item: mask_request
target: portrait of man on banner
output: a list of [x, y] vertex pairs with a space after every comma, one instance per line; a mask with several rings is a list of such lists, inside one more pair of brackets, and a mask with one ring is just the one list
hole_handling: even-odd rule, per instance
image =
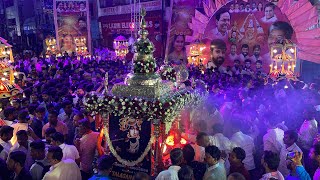
[[58, 0], [54, 1], [55, 9], [54, 13], [55, 21], [56, 36], [58, 41], [58, 45], [61, 52], [64, 53], [66, 52], [70, 54], [73, 52], [76, 52], [77, 47], [76, 40], [80, 38], [85, 38], [85, 43], [86, 48], [90, 51], [91, 44], [89, 43], [91, 38], [90, 36], [90, 32], [88, 16], [87, 5], [87, 0], [79, 0], [67, 1]]
[[215, 21], [216, 27], [209, 32], [207, 36], [205, 36], [206, 38], [210, 40], [217, 39], [221, 39], [227, 41], [230, 27], [230, 24], [231, 16], [228, 10], [223, 8], [219, 10], [218, 10], [215, 16]]

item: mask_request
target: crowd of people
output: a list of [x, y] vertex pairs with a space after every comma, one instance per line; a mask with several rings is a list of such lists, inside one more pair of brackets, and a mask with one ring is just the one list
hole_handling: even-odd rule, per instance
[[[118, 61], [105, 61], [97, 62], [87, 58], [82, 59], [81, 64], [76, 57], [66, 56], [60, 58], [45, 59], [36, 57], [16, 59], [15, 66], [17, 71], [16, 84], [20, 86], [22, 91], [14, 97], [10, 99], [1, 99], [0, 128], [0, 179], [25, 179], [60, 179], [74, 179], [74, 180], [91, 178], [96, 179], [106, 178], [110, 168], [110, 157], [103, 156], [97, 160], [96, 149], [97, 151], [98, 131], [100, 127], [96, 127], [94, 120], [84, 108], [82, 99], [88, 93], [92, 91], [102, 91], [104, 86], [105, 70], [108, 70], [108, 78], [110, 86], [123, 80], [124, 76], [130, 70], [123, 67], [127, 67], [126, 62]], [[94, 166], [99, 172], [93, 177]]]
[[[205, 179], [313, 179], [319, 179], [319, 146], [318, 128], [320, 93], [318, 83], [306, 84], [300, 81], [285, 80], [279, 81], [272, 81], [263, 71], [259, 71], [259, 67], [253, 68], [247, 60], [244, 68], [239, 72], [239, 61], [235, 60], [233, 67], [223, 67], [225, 57], [226, 45], [222, 40], [212, 40], [211, 45], [212, 61], [205, 67], [189, 66], [189, 78], [194, 79], [200, 79], [206, 83], [210, 96], [202, 106], [191, 113], [190, 121], [182, 119], [181, 123], [186, 133], [182, 133], [180, 137], [184, 138], [189, 144], [181, 148], [179, 145], [171, 151], [170, 156], [172, 164], [168, 169], [160, 173], [157, 179]], [[184, 86], [192, 86], [192, 81], [186, 81]], [[179, 137], [176, 142], [179, 143]]]
[[[212, 179], [304, 179], [320, 179], [320, 172], [318, 168], [320, 161], [320, 146], [317, 142], [320, 95], [318, 83], [307, 84], [297, 81], [266, 82], [261, 70], [251, 71], [251, 64], [245, 61], [245, 68], [239, 72], [239, 62], [235, 61], [233, 67], [223, 68], [226, 46], [223, 41], [215, 40], [211, 43], [212, 57], [211, 66], [207, 66], [206, 70], [200, 67], [188, 66], [190, 79], [200, 79], [206, 83], [210, 94], [202, 108], [191, 111], [190, 119], [183, 119], [182, 121], [191, 121], [192, 132], [187, 129], [180, 135], [187, 140], [187, 145], [175, 148], [170, 153], [171, 165], [167, 170], [161, 171], [154, 179], [178, 179], [182, 180], [201, 179], [207, 180]], [[98, 130], [93, 119], [85, 109], [82, 100], [84, 96], [92, 91], [103, 92], [105, 73], [108, 72], [108, 81], [111, 89], [113, 84], [123, 81], [127, 73], [131, 71], [128, 61], [97, 61], [89, 58], [79, 61], [77, 57], [65, 55], [60, 58], [43, 59], [36, 57], [16, 60], [15, 64], [18, 75], [15, 82], [24, 90], [11, 99], [1, 99], [0, 130], [0, 179], [43, 179], [47, 180], [56, 179], [111, 179], [109, 175], [112, 169], [112, 165], [115, 160], [111, 155], [105, 155], [98, 158], [97, 151]], [[134, 179], [147, 179], [152, 178], [143, 173], [137, 173]], [[192, 86], [192, 81], [186, 80], [184, 86]]]

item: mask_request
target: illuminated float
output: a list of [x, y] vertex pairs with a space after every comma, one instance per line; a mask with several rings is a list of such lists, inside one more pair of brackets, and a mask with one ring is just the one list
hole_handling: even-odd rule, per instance
[[[174, 83], [169, 81], [163, 81], [160, 76], [156, 71], [156, 63], [153, 56], [154, 46], [147, 37], [146, 23], [144, 18], [146, 14], [144, 8], [141, 12], [141, 28], [139, 32], [140, 37], [134, 44], [135, 53], [133, 59], [134, 72], [128, 75], [125, 82], [114, 85], [111, 92], [107, 92], [103, 94], [92, 93], [86, 97], [84, 103], [87, 110], [98, 117], [98, 123], [103, 127], [100, 136], [102, 138], [104, 133], [107, 144], [107, 150], [98, 149], [100, 153], [111, 153], [117, 160], [112, 169], [111, 176], [123, 179], [132, 179], [136, 172], [144, 172], [150, 175], [155, 175], [164, 168], [163, 163], [163, 153], [166, 153], [169, 148], [174, 146], [173, 134], [171, 132], [178, 132], [178, 128], [180, 112], [187, 106], [196, 105], [205, 97], [203, 93], [191, 91], [181, 88], [182, 89], [175, 88]], [[108, 89], [108, 84], [106, 80], [104, 89]], [[181, 144], [186, 142], [180, 139]], [[107, 73], [105, 79], [109, 79]]]
[[14, 96], [20, 92], [20, 87], [15, 84], [14, 81], [14, 74], [15, 76], [14, 67], [10, 64], [14, 62], [12, 51], [12, 46], [4, 39], [0, 37], [0, 98], [10, 98]]
[[45, 39], [46, 49], [46, 55], [47, 59], [50, 55], [55, 55], [57, 52], [57, 43], [55, 38], [50, 36]]
[[76, 47], [76, 54], [79, 56], [84, 56], [88, 54], [88, 49], [86, 45], [87, 43], [86, 44], [86, 40], [85, 36], [77, 36], [79, 37], [75, 37], [74, 40]]
[[128, 40], [123, 36], [119, 36], [115, 38], [113, 43], [113, 47], [115, 50], [116, 56], [121, 59], [124, 59], [129, 51], [128, 47], [129, 45]]
[[295, 75], [295, 71], [297, 55], [297, 49], [295, 44], [288, 40], [286, 40], [282, 43], [278, 43], [273, 45], [270, 50], [271, 57], [273, 61], [270, 65], [270, 69], [269, 76], [273, 81], [279, 81], [283, 79], [286, 79], [297, 80]]

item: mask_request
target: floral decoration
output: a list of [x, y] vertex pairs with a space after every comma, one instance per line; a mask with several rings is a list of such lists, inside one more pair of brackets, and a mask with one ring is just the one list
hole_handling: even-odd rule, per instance
[[154, 50], [154, 46], [152, 42], [148, 39], [138, 39], [138, 41], [134, 43], [134, 49], [136, 53], [143, 54], [147, 54], [145, 55], [151, 54], [153, 53], [155, 49]]
[[168, 68], [165, 68], [161, 70], [160, 69], [160, 73], [162, 80], [166, 80], [174, 82], [176, 81], [176, 78], [177, 74], [175, 70], [171, 67], [166, 67]]
[[102, 111], [111, 113], [116, 116], [122, 117], [143, 118], [148, 118], [148, 120], [154, 119], [158, 119], [165, 123], [166, 122], [171, 122], [179, 115], [181, 110], [186, 106], [190, 106], [197, 105], [205, 97], [199, 93], [192, 93], [185, 90], [177, 91], [175, 93], [163, 98], [154, 100], [148, 100], [139, 98], [119, 97], [106, 95], [102, 95], [94, 93], [87, 96], [84, 100], [84, 104], [89, 112], [90, 111], [94, 115], [95, 115]]
[[156, 63], [155, 63], [154, 59], [150, 60], [147, 60], [149, 61], [143, 60], [135, 60], [134, 63], [134, 73], [150, 74], [155, 72], [156, 67]]

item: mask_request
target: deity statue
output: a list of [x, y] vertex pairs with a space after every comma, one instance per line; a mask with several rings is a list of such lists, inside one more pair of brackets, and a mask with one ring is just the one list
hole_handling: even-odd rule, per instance
[[263, 30], [253, 14], [249, 14], [246, 18], [240, 30], [240, 32], [244, 32], [244, 36], [242, 40], [241, 39], [241, 44], [247, 44], [249, 45], [249, 49], [252, 49], [254, 45], [258, 44], [263, 43], [264, 38]]

